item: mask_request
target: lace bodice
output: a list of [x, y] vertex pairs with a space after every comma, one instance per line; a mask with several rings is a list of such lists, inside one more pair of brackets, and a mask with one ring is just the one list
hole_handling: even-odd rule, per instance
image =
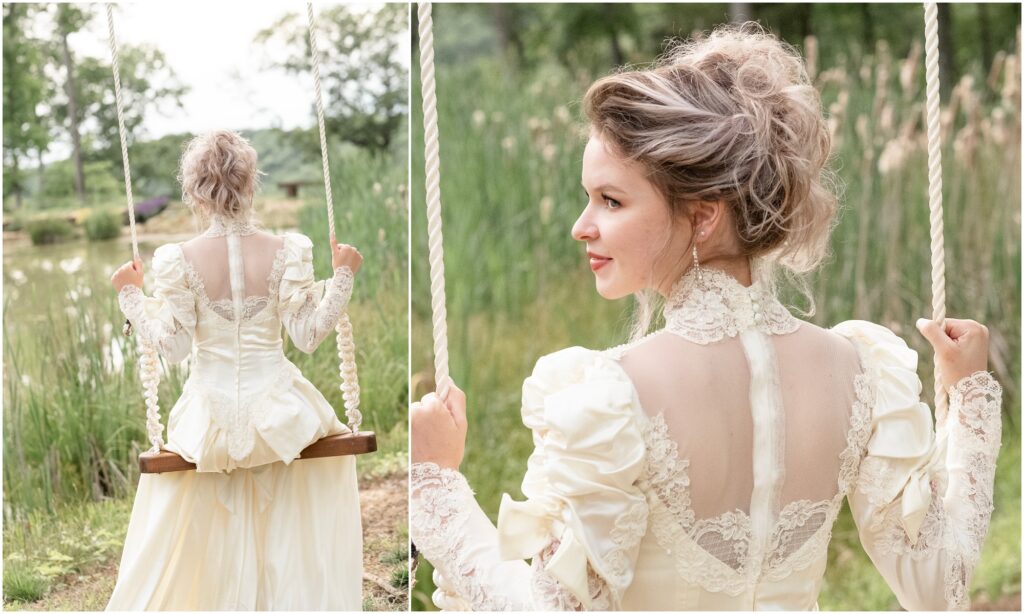
[[[170, 362], [191, 356], [190, 374], [178, 403], [170, 413], [168, 447], [199, 464], [200, 470], [222, 470], [293, 458], [314, 435], [342, 429], [334, 416], [286, 416], [279, 406], [288, 404], [277, 397], [307, 382], [283, 354], [282, 323], [298, 349], [310, 353], [330, 334], [347, 304], [353, 288], [353, 276], [349, 267], [339, 267], [327, 282], [313, 280], [312, 243], [304, 235], [290, 234], [279, 237], [257, 231], [245, 222], [227, 223], [216, 218], [208, 231], [190, 242], [162, 246], [155, 251], [151, 268], [153, 291], [150, 297], [134, 286], [125, 286], [119, 294], [119, 304], [142, 340], [153, 344]], [[202, 409], [183, 409], [190, 398]], [[310, 406], [323, 407], [322, 397]], [[297, 412], [303, 405], [293, 401]]]
[[986, 373], [978, 373], [953, 387], [949, 422], [933, 427], [930, 410], [921, 401], [916, 354], [887, 329], [865, 322], [845, 322], [827, 331], [795, 319], [762, 281], [745, 287], [723, 272], [705, 269], [702, 280], [688, 274], [676, 285], [665, 306], [666, 328], [638, 341], [601, 352], [573, 348], [542, 358], [523, 388], [523, 422], [533, 430], [535, 445], [522, 486], [525, 502], [504, 497], [496, 529], [478, 508], [464, 479], [450, 471], [424, 465], [414, 470], [411, 534], [427, 558], [441, 571], [439, 604], [486, 609], [810, 609], [815, 607], [825, 568], [832, 528], [845, 497], [849, 499], [864, 547], [905, 608], [965, 607], [970, 580], [987, 528], [1000, 425], [998, 384]]

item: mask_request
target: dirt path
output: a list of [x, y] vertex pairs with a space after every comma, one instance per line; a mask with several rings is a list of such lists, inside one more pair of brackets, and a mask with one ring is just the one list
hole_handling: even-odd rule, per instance
[[[402, 611], [408, 610], [407, 590], [400, 580], [408, 562], [405, 557], [407, 517], [407, 475], [397, 474], [388, 477], [362, 482], [360, 496], [364, 541], [364, 561], [363, 604], [364, 610], [379, 610]], [[56, 610], [102, 611], [115, 585], [117, 573], [116, 561], [110, 561], [83, 574], [73, 576], [41, 600], [31, 603], [5, 604], [4, 610], [52, 611]], [[377, 581], [390, 586], [390, 591], [379, 585]]]

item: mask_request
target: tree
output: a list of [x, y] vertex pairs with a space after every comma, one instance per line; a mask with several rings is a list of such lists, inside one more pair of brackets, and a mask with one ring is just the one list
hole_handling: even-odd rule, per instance
[[49, 146], [50, 134], [46, 121], [38, 114], [38, 108], [47, 97], [48, 87], [43, 71], [45, 60], [39, 42], [30, 38], [24, 23], [34, 9], [28, 4], [5, 3], [4, 7], [3, 36], [3, 197], [14, 196], [16, 208], [21, 208], [25, 184], [23, 161], [34, 153], [37, 157]]
[[[398, 40], [408, 34], [408, 5], [386, 4], [376, 11], [340, 5], [324, 8], [318, 18], [319, 28], [318, 33], [326, 127], [328, 131], [357, 145], [375, 150], [387, 150], [406, 114], [408, 72], [405, 60], [399, 51]], [[312, 73], [306, 17], [294, 13], [287, 15], [257, 35], [256, 43], [266, 45], [272, 42], [283, 43], [289, 50], [289, 56], [270, 65], [294, 73]], [[305, 138], [314, 147], [318, 147], [316, 139]], [[311, 109], [315, 110], [312, 91], [310, 91]]]
[[85, 177], [81, 147], [80, 120], [81, 116], [79, 112], [77, 90], [75, 86], [74, 67], [74, 62], [68, 42], [68, 36], [82, 28], [89, 20], [89, 16], [86, 11], [69, 4], [60, 4], [57, 8], [57, 32], [60, 48], [60, 55], [65, 73], [64, 87], [67, 98], [67, 113], [68, 129], [72, 143], [75, 168], [75, 191], [79, 201], [85, 203]]

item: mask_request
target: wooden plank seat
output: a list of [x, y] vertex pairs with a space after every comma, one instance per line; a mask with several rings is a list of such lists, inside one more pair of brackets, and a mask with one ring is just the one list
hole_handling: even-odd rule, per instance
[[[307, 446], [300, 454], [297, 460], [362, 454], [377, 451], [377, 444], [374, 432], [361, 432], [357, 434], [342, 434], [327, 436]], [[177, 454], [166, 450], [161, 450], [157, 453], [145, 452], [139, 455], [139, 467], [141, 473], [159, 473], [192, 470], [196, 470], [196, 464], [187, 461]]]

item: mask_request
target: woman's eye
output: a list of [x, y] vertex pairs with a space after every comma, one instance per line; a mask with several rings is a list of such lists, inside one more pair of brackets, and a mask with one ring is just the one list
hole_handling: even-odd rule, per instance
[[602, 196], [606, 205], [610, 209], [617, 209], [622, 206], [620, 202], [614, 199], [610, 198], [606, 196]]

